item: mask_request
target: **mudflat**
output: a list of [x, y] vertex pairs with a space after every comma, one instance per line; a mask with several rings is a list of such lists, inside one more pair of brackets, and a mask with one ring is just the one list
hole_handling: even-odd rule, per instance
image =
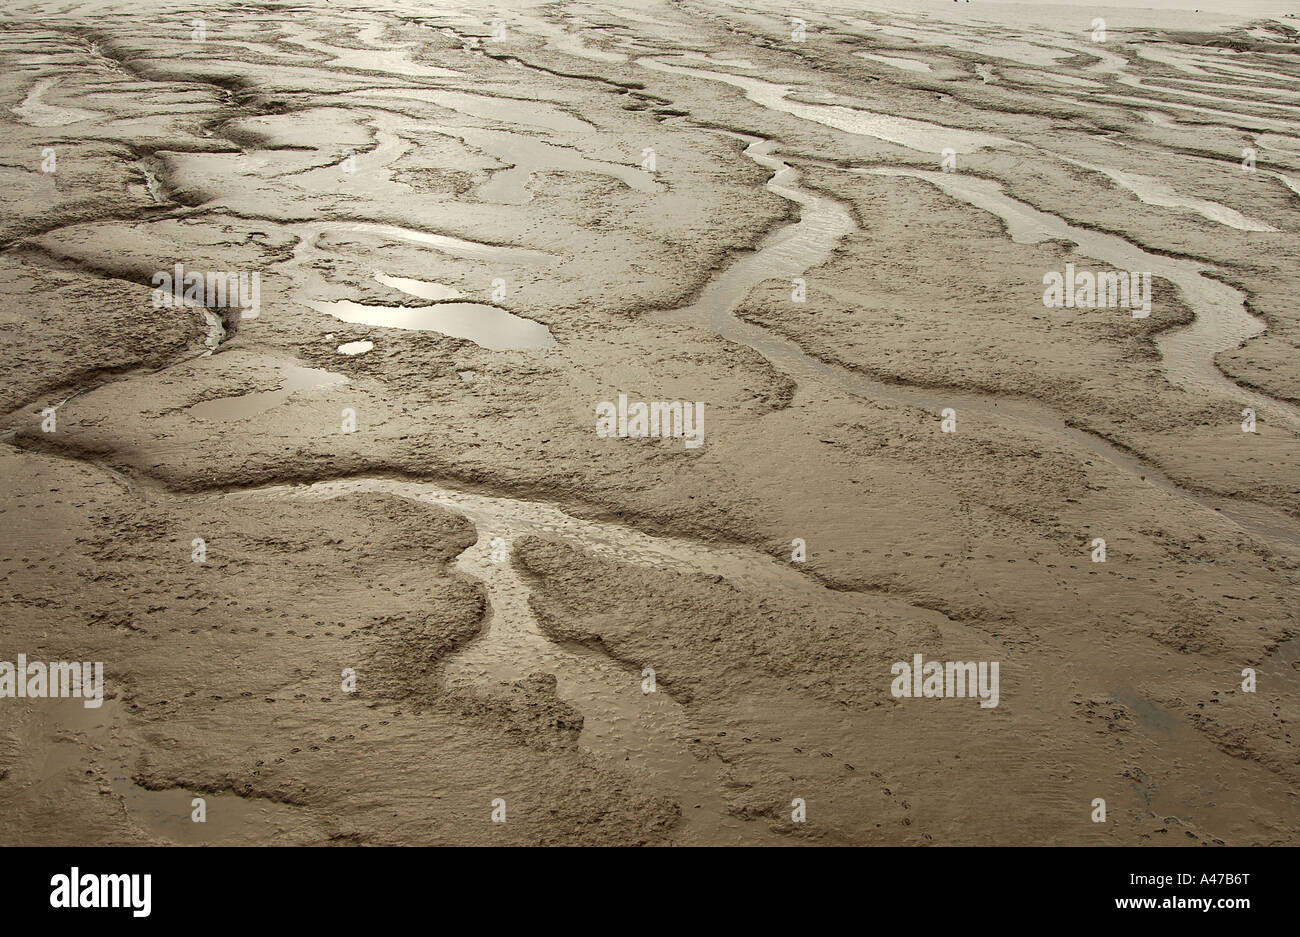
[[798, 13], [765, 0], [513, 2], [496, 8], [403, 2], [126, 3], [10, 3], [0, 21], [0, 811], [2, 844], [1284, 844], [1296, 841], [1300, 643], [1300, 22], [1269, 2], [1122, 12], [1069, 4], [814, 2]]

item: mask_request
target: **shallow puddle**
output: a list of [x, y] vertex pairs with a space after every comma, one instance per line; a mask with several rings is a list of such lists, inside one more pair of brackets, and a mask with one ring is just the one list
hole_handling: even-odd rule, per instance
[[508, 98], [441, 89], [404, 89], [380, 88], [357, 93], [366, 97], [415, 99], [423, 103], [430, 103], [490, 122], [540, 128], [559, 134], [587, 134], [597, 129], [592, 124], [547, 101]]
[[279, 405], [296, 393], [347, 382], [347, 377], [323, 370], [293, 366], [281, 368], [282, 383], [278, 389], [204, 401], [190, 407], [191, 415], [204, 421], [227, 422], [247, 419], [265, 412]]
[[157, 166], [153, 161], [146, 159], [141, 159], [132, 164], [142, 175], [146, 189], [154, 203], [160, 203], [164, 201], [161, 183], [157, 174]]
[[327, 65], [345, 70], [374, 72], [420, 78], [464, 78], [464, 72], [413, 60], [418, 48], [413, 44], [396, 44], [384, 37], [382, 24], [370, 25], [360, 30], [355, 37], [363, 42], [377, 44], [385, 47], [376, 49], [359, 49], [333, 45], [311, 38], [315, 32], [292, 22], [286, 24], [279, 40], [330, 57]]
[[317, 235], [326, 231], [363, 233], [417, 243], [449, 255], [466, 259], [493, 261], [518, 264], [540, 264], [555, 260], [554, 255], [541, 251], [504, 245], [494, 245], [388, 224], [365, 222], [330, 222], [313, 225], [307, 228], [306, 240], [313, 241]]
[[1011, 141], [988, 134], [954, 128], [915, 119], [899, 117], [841, 105], [815, 104], [791, 99], [789, 95], [799, 89], [750, 77], [674, 65], [655, 59], [641, 58], [636, 63], [649, 69], [724, 83], [743, 90], [748, 98], [761, 106], [843, 131], [897, 144], [922, 152], [939, 154], [949, 147], [960, 153], [970, 153], [982, 148], [1010, 145]]
[[496, 351], [541, 349], [553, 347], [557, 344], [548, 327], [538, 322], [520, 317], [494, 306], [476, 303], [447, 302], [415, 307], [365, 304], [347, 300], [329, 302], [307, 302], [309, 306], [317, 311], [350, 323], [400, 329], [434, 331], [451, 337], [467, 339], [485, 348]]
[[933, 70], [929, 63], [914, 59], [863, 52], [855, 52], [853, 56], [886, 65], [894, 68], [921, 73], [928, 73]]
[[44, 94], [59, 81], [55, 78], [43, 78], [36, 81], [22, 101], [11, 109], [18, 118], [29, 125], [39, 127], [51, 127], [62, 126], [102, 116], [100, 112], [71, 107], [59, 106], [47, 104], [43, 101]]
[[373, 278], [378, 282], [384, 285], [423, 299], [437, 301], [457, 298], [463, 295], [460, 291], [448, 286], [436, 282], [404, 277], [390, 276], [376, 271]]
[[1258, 232], [1272, 232], [1278, 229], [1259, 220], [1250, 218], [1231, 208], [1220, 203], [1196, 197], [1180, 195], [1170, 185], [1154, 178], [1071, 159], [1067, 161], [1086, 169], [1105, 175], [1118, 185], [1130, 191], [1142, 202], [1160, 207], [1185, 209], [1195, 212], [1212, 221], [1238, 230]]
[[706, 54], [695, 51], [679, 51], [674, 53], [675, 57], [691, 61], [697, 61], [711, 66], [720, 67], [737, 68], [751, 70], [759, 67], [749, 59], [732, 57], [718, 53]]

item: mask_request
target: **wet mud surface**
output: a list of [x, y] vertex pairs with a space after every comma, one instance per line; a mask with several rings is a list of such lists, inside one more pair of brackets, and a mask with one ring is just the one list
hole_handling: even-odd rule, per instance
[[[817, 3], [800, 21], [773, 4], [582, 2], [485, 9], [408, 4], [210, 3], [183, 13], [148, 2], [124, 12], [91, 2], [10, 4], [0, 15], [0, 399], [0, 564], [4, 577], [0, 660], [102, 661], [104, 701], [0, 697], [0, 842], [239, 844], [1281, 844], [1295, 841], [1300, 608], [1300, 188], [1300, 31], [1264, 12], [1125, 14], [1100, 39], [1082, 7]], [[621, 398], [702, 406], [701, 443], [598, 433], [600, 406]], [[998, 662], [998, 699], [898, 695], [893, 667], [912, 660]], [[1045, 305], [1047, 276], [1069, 270], [1147, 275], [1149, 316], [1108, 304]]]

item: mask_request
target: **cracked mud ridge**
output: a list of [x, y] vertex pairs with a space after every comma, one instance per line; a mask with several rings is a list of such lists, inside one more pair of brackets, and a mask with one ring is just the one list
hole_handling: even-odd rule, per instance
[[[767, 0], [580, 0], [490, 5], [294, 2], [169, 4], [9, 3], [0, 14], [0, 569], [0, 844], [1287, 844], [1297, 839], [1300, 592], [1300, 21], [1269, 1], [1104, 11], [1073, 4], [817, 1], [796, 14]], [[102, 665], [102, 682], [74, 684], [60, 661]]]

